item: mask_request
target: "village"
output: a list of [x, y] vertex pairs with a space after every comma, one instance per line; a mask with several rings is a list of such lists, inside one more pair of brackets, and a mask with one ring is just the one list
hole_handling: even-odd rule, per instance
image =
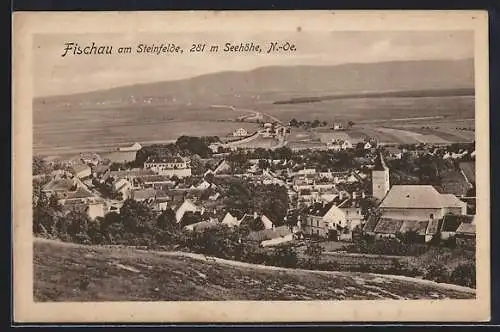
[[[349, 243], [362, 236], [382, 241], [411, 232], [413, 241], [420, 243], [447, 243], [451, 241], [460, 246], [475, 246], [475, 198], [473, 193], [475, 184], [474, 150], [424, 145], [410, 149], [402, 147], [377, 147], [374, 141], [355, 146], [349, 142], [332, 141], [321, 157], [333, 159], [355, 150], [355, 160], [361, 160], [355, 168], [348, 165], [333, 170], [315, 159], [306, 157], [315, 151], [292, 151], [282, 146], [271, 152], [261, 149], [243, 149], [218, 142], [204, 145], [212, 151], [207, 159], [187, 153], [172, 155], [149, 155], [141, 165], [133, 165], [141, 152], [148, 148], [138, 143], [119, 148], [105, 159], [96, 153], [83, 153], [65, 160], [45, 158], [42, 162], [50, 172], [35, 175], [35, 181], [43, 179], [40, 190], [45, 196], [57, 199], [64, 213], [79, 211], [88, 215], [89, 220], [101, 219], [111, 212], [119, 214], [124, 202], [131, 200], [143, 204], [159, 215], [168, 210], [173, 212], [176, 223], [186, 230], [196, 232], [222, 225], [232, 228], [250, 224], [250, 231], [245, 240], [256, 242], [262, 247], [271, 247], [311, 239], [315, 241]], [[438, 191], [431, 183], [394, 184], [390, 168], [385, 160], [394, 162], [421, 156], [432, 156], [444, 161], [451, 160], [458, 170], [462, 185], [453, 182], [440, 186]], [[286, 205], [281, 212], [273, 212], [261, 206], [247, 206], [243, 210], [228, 205], [228, 185], [233, 178], [240, 182], [268, 186], [277, 186], [286, 193]], [[265, 135], [286, 135], [290, 128], [275, 124], [265, 124], [261, 132]], [[251, 135], [242, 128], [234, 131], [233, 136], [244, 139]], [[197, 165], [194, 171], [192, 161], [195, 157]], [[273, 159], [265, 155], [282, 155]]]

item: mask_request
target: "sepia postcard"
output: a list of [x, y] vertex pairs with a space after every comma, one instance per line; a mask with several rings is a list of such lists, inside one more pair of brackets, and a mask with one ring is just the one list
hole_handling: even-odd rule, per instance
[[190, 323], [487, 321], [490, 317], [490, 221], [488, 56], [487, 12], [477, 11], [190, 11], [180, 12], [22, 12], [13, 13], [13, 319], [20, 323], [122, 322]]

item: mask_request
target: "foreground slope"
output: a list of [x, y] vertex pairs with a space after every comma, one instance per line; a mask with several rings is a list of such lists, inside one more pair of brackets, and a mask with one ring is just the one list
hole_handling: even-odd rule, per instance
[[474, 290], [456, 286], [440, 284], [410, 278], [385, 276], [362, 273], [305, 271], [270, 267], [223, 260], [207, 260], [201, 255], [181, 253], [170, 253], [148, 252], [130, 248], [118, 248], [83, 246], [37, 239], [34, 244], [34, 293], [35, 301], [150, 301], [241, 300], [313, 300], [438, 299], [448, 298], [461, 299], [475, 298]]

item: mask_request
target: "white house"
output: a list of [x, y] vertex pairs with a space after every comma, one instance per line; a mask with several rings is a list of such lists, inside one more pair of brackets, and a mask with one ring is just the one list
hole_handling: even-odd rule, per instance
[[113, 181], [112, 187], [115, 192], [123, 194], [122, 195], [122, 199], [125, 200], [131, 197], [132, 183], [125, 179], [119, 179], [114, 182]]
[[203, 214], [203, 208], [201, 208], [194, 204], [191, 200], [187, 199], [177, 208], [175, 215], [176, 215], [176, 221], [179, 222], [181, 221], [183, 217], [186, 212], [202, 212]]
[[141, 144], [140, 144], [136, 142], [130, 146], [124, 147], [120, 147], [119, 146], [118, 151], [125, 152], [134, 151], [138, 151], [142, 148]]
[[221, 222], [221, 223], [230, 227], [239, 226], [240, 222], [241, 221], [237, 218], [233, 216], [228, 212], [226, 214]]
[[371, 143], [370, 142], [366, 142], [364, 145], [364, 149], [367, 150], [371, 149], [373, 147]]
[[85, 164], [75, 164], [77, 165], [73, 165], [72, 169], [76, 177], [80, 179], [85, 178], [91, 176], [92, 172], [91, 167]]
[[167, 157], [163, 158], [151, 158], [147, 160], [144, 164], [144, 168], [151, 170], [160, 175], [170, 176], [171, 177], [175, 176], [179, 178], [187, 177], [191, 176], [191, 169], [189, 161], [180, 157]]
[[242, 128], [240, 128], [236, 129], [233, 133], [233, 137], [244, 137], [248, 136], [248, 133], [246, 129]]

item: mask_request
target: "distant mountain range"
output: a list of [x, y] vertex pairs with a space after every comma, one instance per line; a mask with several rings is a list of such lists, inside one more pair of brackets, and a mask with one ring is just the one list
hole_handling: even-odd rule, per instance
[[375, 63], [357, 63], [332, 66], [284, 66], [262, 67], [250, 71], [238, 72], [231, 71], [214, 73], [181, 80], [133, 85], [98, 91], [61, 96], [42, 97], [34, 99], [35, 109], [58, 105], [90, 107], [101, 105], [156, 104], [160, 105], [171, 104], [188, 104], [206, 105], [217, 103], [231, 104], [237, 106], [247, 105], [250, 101], [262, 103], [280, 101], [297, 98], [305, 98], [346, 94], [357, 94], [402, 91], [428, 91], [462, 89], [470, 89], [474, 87], [474, 64], [472, 58], [462, 60], [444, 60], [398, 61]]

